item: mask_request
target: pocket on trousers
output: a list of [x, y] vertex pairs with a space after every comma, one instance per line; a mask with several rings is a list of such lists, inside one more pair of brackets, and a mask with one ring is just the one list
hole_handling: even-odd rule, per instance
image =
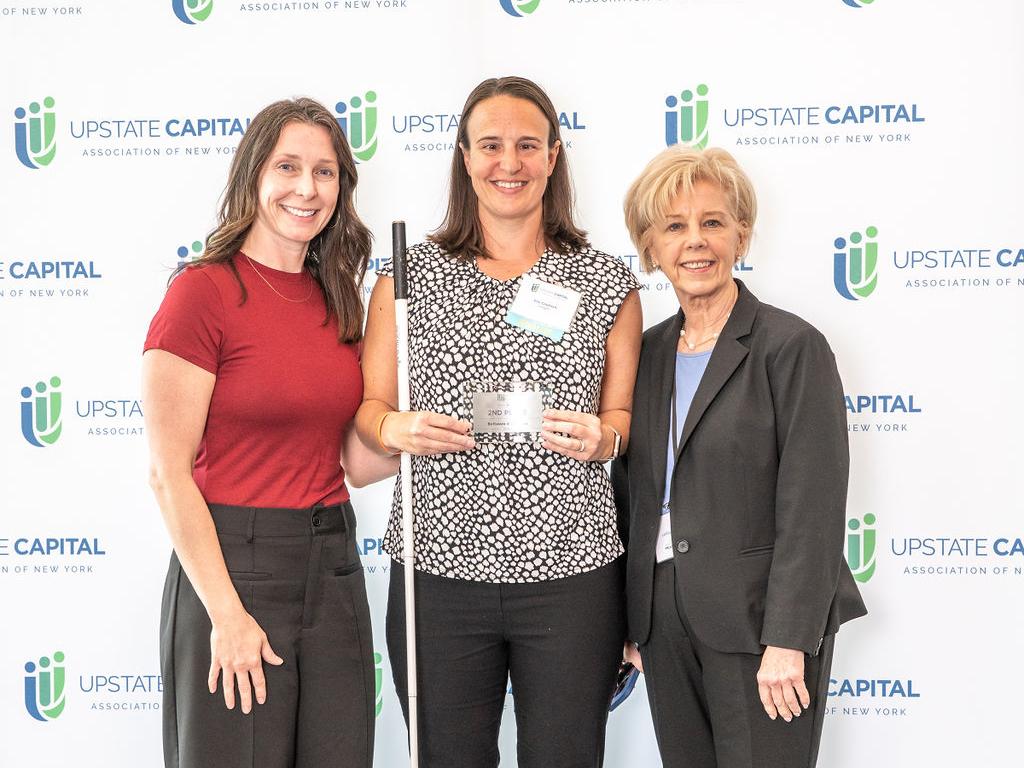
[[[336, 608], [335, 618], [360, 634], [369, 633], [370, 619], [363, 567], [359, 564], [352, 566], [341, 567], [325, 572], [324, 585], [330, 600]], [[372, 656], [372, 641], [367, 641], [370, 650], [366, 652]]]
[[331, 574], [336, 577], [342, 577], [350, 575], [362, 570], [362, 566], [360, 562], [350, 564], [340, 567], [331, 569]]
[[269, 579], [273, 576], [269, 572], [243, 571], [228, 570], [229, 576], [232, 580], [249, 582], [247, 581], [257, 581]]
[[750, 557], [769, 554], [773, 553], [774, 549], [774, 544], [768, 544], [744, 549], [739, 552], [739, 557]]

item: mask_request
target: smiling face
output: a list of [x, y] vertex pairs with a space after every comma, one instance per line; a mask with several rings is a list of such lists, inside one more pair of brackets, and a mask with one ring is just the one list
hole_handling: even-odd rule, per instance
[[466, 129], [467, 145], [461, 145], [465, 167], [477, 196], [479, 217], [484, 224], [516, 221], [527, 222], [535, 218], [539, 224], [547, 181], [554, 168], [559, 149], [558, 141], [549, 147], [549, 125], [541, 110], [528, 100], [500, 94], [479, 102], [469, 116]]
[[747, 228], [736, 220], [730, 204], [719, 186], [711, 182], [701, 180], [694, 183], [692, 193], [679, 192], [672, 201], [667, 217], [653, 226], [649, 238], [649, 253], [658, 267], [672, 283], [681, 304], [685, 304], [694, 299], [714, 299], [731, 287], [733, 266], [746, 249]]
[[328, 131], [324, 127], [300, 122], [289, 122], [283, 129], [260, 174], [258, 185], [258, 210], [247, 240], [258, 243], [261, 250], [269, 248], [290, 254], [298, 252], [304, 255], [309, 242], [327, 225], [336, 208], [339, 192], [339, 163]]

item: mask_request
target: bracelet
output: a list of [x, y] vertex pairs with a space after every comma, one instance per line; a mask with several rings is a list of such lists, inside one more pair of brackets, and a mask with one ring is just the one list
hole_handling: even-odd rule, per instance
[[385, 411], [379, 419], [376, 428], [376, 438], [380, 447], [390, 455], [396, 455], [402, 452], [399, 450], [394, 450], [388, 447], [384, 442], [382, 436], [382, 429], [386, 417], [392, 413], [392, 411]]

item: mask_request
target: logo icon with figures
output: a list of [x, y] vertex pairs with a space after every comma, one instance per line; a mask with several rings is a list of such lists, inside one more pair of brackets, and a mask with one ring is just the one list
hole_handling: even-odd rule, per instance
[[835, 248], [834, 259], [834, 282], [837, 292], [846, 299], [853, 300], [866, 298], [877, 288], [878, 244], [874, 240], [879, 232], [875, 226], [868, 226], [863, 237], [860, 232], [853, 232], [849, 237], [849, 247], [846, 239], [839, 237], [834, 241]]
[[53, 654], [52, 660], [45, 656], [40, 658], [37, 664], [30, 661], [25, 664], [24, 693], [26, 710], [31, 717], [42, 722], [53, 720], [60, 716], [65, 707], [65, 670], [64, 666], [65, 656], [63, 652], [59, 651]]
[[681, 144], [701, 149], [705, 148], [708, 142], [708, 121], [709, 107], [707, 97], [710, 88], [705, 84], [701, 84], [696, 87], [695, 92], [688, 89], [683, 90], [679, 96], [670, 95], [664, 100], [667, 108], [665, 115], [665, 136], [666, 146]]
[[872, 4], [875, 0], [842, 0], [845, 5], [856, 8], [860, 8]]
[[49, 165], [55, 157], [56, 149], [56, 119], [54, 109], [55, 101], [53, 97], [48, 96], [41, 102], [32, 102], [27, 109], [21, 107], [15, 108], [15, 147], [18, 160], [25, 166], [31, 169], [37, 169]]
[[520, 17], [531, 14], [538, 8], [541, 0], [500, 0], [500, 5], [505, 12], [514, 17]]
[[348, 102], [340, 101], [336, 104], [337, 120], [348, 141], [353, 154], [357, 161], [365, 162], [371, 159], [377, 150], [377, 93], [371, 90], [366, 92], [364, 97], [354, 96]]
[[175, 14], [179, 20], [186, 24], [193, 25], [204, 21], [209, 18], [213, 8], [213, 0], [171, 0], [173, 9]]
[[375, 671], [375, 717], [379, 717], [383, 707], [383, 671], [382, 667], [383, 657], [381, 653], [375, 651], [374, 655]]
[[876, 562], [876, 532], [875, 528], [876, 516], [871, 513], [866, 513], [861, 521], [855, 518], [848, 521], [847, 546], [847, 562], [856, 581], [864, 583], [870, 580], [875, 570]]
[[177, 257], [178, 261], [177, 265], [179, 268], [185, 264], [196, 261], [202, 254], [204, 246], [202, 241], [197, 240], [192, 242], [190, 246], [182, 245], [177, 248]]
[[52, 446], [60, 437], [62, 426], [62, 396], [60, 391], [61, 381], [59, 377], [53, 375], [48, 382], [38, 381], [34, 388], [26, 386], [21, 389], [21, 423], [23, 436], [29, 444], [38, 447]]
[[338, 124], [348, 140], [348, 144], [356, 161], [367, 162], [377, 151], [377, 91], [367, 91], [365, 96], [352, 96], [347, 103], [340, 101], [333, 107], [338, 114]]

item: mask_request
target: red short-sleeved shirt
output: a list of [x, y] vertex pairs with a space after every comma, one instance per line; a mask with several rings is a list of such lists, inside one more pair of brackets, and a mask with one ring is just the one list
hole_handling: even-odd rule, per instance
[[[349, 499], [339, 459], [342, 436], [362, 399], [362, 380], [356, 346], [338, 343], [336, 318], [324, 325], [325, 302], [309, 273], [291, 274], [252, 263], [239, 253], [234, 262], [249, 295], [241, 305], [241, 292], [228, 264], [186, 269], [172, 282], [150, 326], [144, 348], [165, 350], [217, 375], [193, 475], [207, 502], [248, 506], [303, 508], [319, 502], [336, 503]], [[286, 301], [253, 270], [257, 269], [282, 296], [307, 301]]]

